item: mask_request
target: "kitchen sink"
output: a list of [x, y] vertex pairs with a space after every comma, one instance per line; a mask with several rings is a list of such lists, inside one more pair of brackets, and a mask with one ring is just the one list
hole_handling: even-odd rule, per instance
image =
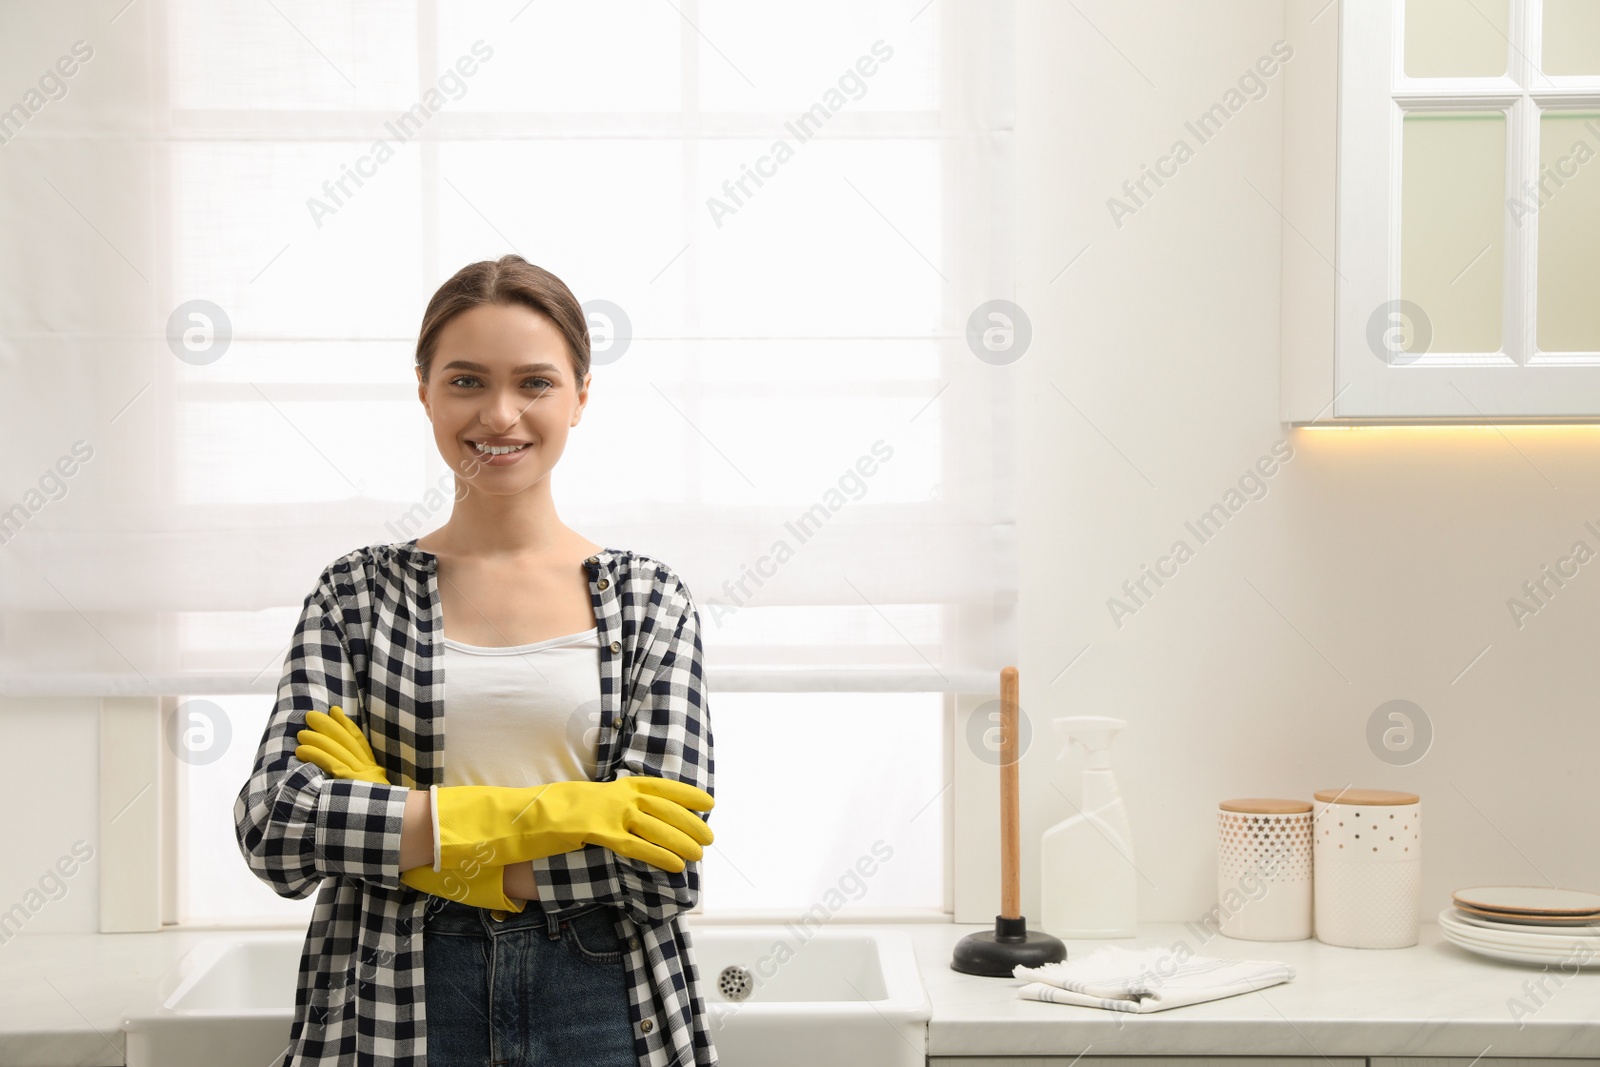
[[808, 1067], [816, 1063], [918, 1067], [925, 1065], [927, 1026], [931, 1013], [909, 934], [895, 929], [843, 925], [810, 929], [787, 926], [688, 926], [709, 1025], [722, 1067]]
[[127, 1067], [196, 1067], [203, 1064], [246, 1063], [262, 1067], [275, 1067], [289, 1043], [299, 957], [304, 939], [302, 931], [231, 934], [208, 938], [191, 949], [162, 984], [160, 1006], [153, 1015], [127, 1017], [123, 1022]]
[[[925, 1063], [927, 1023], [931, 1012], [908, 933], [879, 926], [688, 925], [687, 929], [699, 971], [709, 1027], [723, 1067], [796, 1067], [822, 1062], [879, 1067], [921, 1067]], [[158, 1010], [124, 1020], [128, 1067], [212, 1067], [220, 1062], [275, 1067], [289, 1041], [302, 932], [262, 932], [222, 934], [195, 945], [164, 983]]]

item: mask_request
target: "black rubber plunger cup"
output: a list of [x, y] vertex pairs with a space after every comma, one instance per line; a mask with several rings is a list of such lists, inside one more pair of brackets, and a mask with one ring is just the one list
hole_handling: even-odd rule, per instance
[[955, 971], [982, 976], [1013, 978], [1013, 968], [1019, 964], [1032, 967], [1067, 959], [1066, 947], [1061, 940], [1041, 931], [1029, 931], [1020, 910], [1019, 808], [1018, 789], [1019, 732], [1018, 728], [1019, 688], [1017, 667], [1009, 666], [1001, 671], [1001, 851], [1002, 913], [996, 916], [994, 931], [975, 932], [962, 938], [955, 946], [951, 966]]
[[1011, 978], [1016, 965], [1033, 967], [1065, 960], [1067, 953], [1062, 941], [1046, 933], [1027, 930], [1025, 917], [1009, 918], [1000, 914], [996, 919], [995, 931], [975, 932], [964, 937], [956, 945], [951, 965], [952, 969], [974, 975]]

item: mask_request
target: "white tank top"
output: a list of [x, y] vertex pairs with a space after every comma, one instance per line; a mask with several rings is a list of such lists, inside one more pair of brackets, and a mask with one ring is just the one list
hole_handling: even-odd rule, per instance
[[585, 631], [513, 647], [471, 646], [443, 637], [445, 678], [443, 784], [527, 787], [557, 781], [592, 780], [596, 772], [600, 705], [598, 626]]

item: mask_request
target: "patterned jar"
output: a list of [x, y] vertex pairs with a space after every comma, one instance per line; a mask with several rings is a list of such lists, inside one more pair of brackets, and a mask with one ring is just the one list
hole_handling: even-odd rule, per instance
[[1419, 942], [1421, 869], [1419, 796], [1410, 792], [1346, 789], [1317, 791], [1314, 830], [1314, 885], [1315, 937], [1328, 944], [1356, 948], [1395, 948], [1412, 946]]
[[1264, 941], [1301, 940], [1312, 935], [1312, 805], [1302, 800], [1247, 798], [1221, 801], [1218, 814], [1217, 914], [1221, 916], [1220, 933], [1231, 938]]

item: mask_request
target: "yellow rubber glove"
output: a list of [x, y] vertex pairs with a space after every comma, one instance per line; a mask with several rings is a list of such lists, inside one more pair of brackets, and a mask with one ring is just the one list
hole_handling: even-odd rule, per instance
[[[299, 731], [295, 756], [339, 778], [389, 784], [360, 728], [337, 706], [332, 706], [330, 715], [314, 710], [307, 712], [309, 728]], [[503, 888], [504, 866], [481, 862], [479, 853], [460, 865], [436, 871], [429, 865], [409, 869], [401, 873], [401, 882], [420, 891], [477, 907], [522, 912], [526, 902], [508, 897]]]
[[510, 911], [521, 913], [527, 902], [507, 897], [503, 884], [505, 866], [473, 863], [459, 868], [445, 868], [436, 872], [428, 865], [412, 868], [401, 873], [401, 881], [411, 887], [430, 894], [475, 907]]
[[686, 860], [699, 860], [714, 837], [706, 822], [691, 810], [710, 810], [715, 802], [709, 793], [686, 783], [655, 776], [633, 775], [606, 782], [565, 781], [530, 787], [466, 786], [440, 787], [435, 793], [440, 866], [457, 866], [486, 844], [498, 862], [513, 863], [573, 851], [591, 843], [671, 872], [683, 871]]
[[[711, 810], [715, 801], [708, 793], [689, 784], [654, 776], [633, 775], [606, 782], [566, 781], [531, 787], [465, 786], [441, 787], [435, 792], [440, 868], [463, 868], [487, 855], [505, 865], [570, 852], [593, 843], [672, 872], [682, 872], [686, 860], [699, 860], [714, 837], [708, 825], [689, 810]], [[340, 777], [386, 782], [362, 731], [335, 705], [330, 716], [313, 710], [306, 714], [310, 729], [300, 731], [296, 756]]]
[[389, 785], [383, 769], [377, 764], [373, 751], [359, 727], [345, 715], [340, 706], [331, 706], [331, 715], [315, 710], [308, 711], [306, 720], [310, 728], [299, 731], [296, 738], [301, 742], [293, 754], [302, 761], [315, 764], [339, 778], [360, 780]]

